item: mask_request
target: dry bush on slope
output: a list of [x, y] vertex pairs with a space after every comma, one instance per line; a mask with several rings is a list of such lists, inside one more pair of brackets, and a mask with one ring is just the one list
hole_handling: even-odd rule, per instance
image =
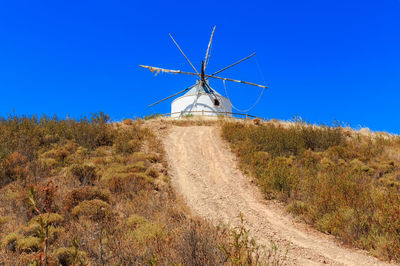
[[[60, 213], [65, 219], [58, 237], [51, 242], [47, 256], [48, 260], [70, 261], [73, 250], [89, 263], [130, 263], [130, 259], [136, 259], [136, 254], [141, 252], [141, 264], [158, 257], [157, 253], [151, 254], [153, 242], [158, 242], [171, 237], [188, 219], [184, 211], [180, 211], [178, 219], [169, 218], [181, 203], [176, 200], [168, 184], [164, 182], [156, 169], [161, 167], [162, 154], [159, 149], [150, 150], [159, 143], [151, 133], [134, 122], [125, 124], [125, 128], [118, 128], [107, 123], [107, 115], [99, 114], [89, 120], [85, 118], [78, 121], [42, 118], [12, 117], [1, 120], [0, 127], [1, 166], [0, 176], [2, 183], [0, 216], [2, 229], [0, 236], [4, 243], [0, 259], [4, 263], [12, 262], [23, 263], [36, 260], [43, 251], [34, 229], [28, 234], [26, 230], [32, 224], [28, 221], [37, 215], [36, 209], [43, 213]], [[141, 235], [142, 242], [154, 227], [145, 227], [140, 229], [129, 229], [124, 222], [132, 215], [145, 215], [150, 223], [159, 225], [162, 233], [149, 238], [148, 243], [132, 243], [131, 235]], [[119, 241], [123, 242], [135, 256], [126, 259], [119, 249]], [[36, 208], [28, 204], [27, 196], [32, 182]], [[52, 181], [57, 189], [50, 198], [46, 189], [47, 181]], [[146, 154], [138, 152], [145, 143], [150, 151]], [[79, 250], [70, 242], [73, 238], [78, 238]], [[174, 242], [179, 243], [179, 236], [175, 235]], [[115, 233], [121, 234], [117, 239]], [[180, 260], [178, 255], [175, 262]], [[161, 261], [165, 258], [157, 258]]]
[[278, 124], [262, 124], [258, 126], [240, 123], [225, 123], [222, 127], [222, 135], [231, 144], [234, 151], [239, 156], [241, 168], [255, 178], [267, 197], [277, 197], [288, 204], [288, 210], [295, 214], [302, 216], [305, 221], [316, 226], [319, 230], [336, 235], [346, 243], [370, 250], [372, 254], [384, 259], [400, 261], [400, 200], [400, 146], [399, 137], [375, 135], [367, 136], [346, 133], [341, 127], [315, 127], [302, 123], [296, 123], [284, 127]]
[[127, 122], [120, 126], [107, 123], [109, 117], [104, 114], [95, 114], [91, 119], [71, 120], [61, 120], [57, 118], [43, 118], [11, 117], [0, 120], [0, 235], [1, 242], [0, 264], [27, 264], [31, 263], [44, 264], [45, 260], [49, 265], [104, 264], [152, 264], [218, 265], [227, 260], [227, 255], [217, 247], [224, 245], [228, 246], [226, 232], [220, 231], [207, 221], [190, 217], [184, 204], [177, 199], [168, 181], [162, 146], [151, 130], [144, 127], [142, 122]]

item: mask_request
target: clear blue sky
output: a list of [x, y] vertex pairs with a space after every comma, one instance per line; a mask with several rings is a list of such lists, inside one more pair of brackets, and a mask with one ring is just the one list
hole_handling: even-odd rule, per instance
[[[266, 118], [289, 119], [297, 114], [310, 122], [329, 123], [336, 119], [347, 123], [354, 127], [365, 126], [375, 130], [400, 133], [400, 0], [347, 0], [203, 1], [33, 1], [1, 0], [0, 8], [0, 116], [6, 116], [13, 111], [17, 114], [56, 114], [61, 117], [70, 116], [77, 117], [99, 111], [105, 111], [115, 120], [128, 117], [143, 116], [154, 112], [165, 113], [170, 111], [170, 100], [151, 108], [146, 105], [170, 95], [194, 83], [194, 77], [161, 74], [156, 77], [147, 70], [139, 68], [138, 63], [185, 70], [191, 69], [169, 38], [171, 32], [188, 56], [198, 68], [204, 56], [212, 26], [217, 25], [212, 53], [208, 70], [212, 72], [256, 51], [257, 57], [225, 73], [224, 76], [262, 83], [264, 78], [269, 87], [260, 103], [251, 113]], [[259, 88], [228, 83], [227, 88], [233, 102], [238, 108], [245, 109], [253, 103], [260, 92]], [[222, 82], [216, 81], [210, 85], [224, 95]]]

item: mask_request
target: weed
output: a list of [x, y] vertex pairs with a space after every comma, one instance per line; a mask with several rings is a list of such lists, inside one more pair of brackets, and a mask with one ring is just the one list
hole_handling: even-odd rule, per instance
[[133, 125], [133, 120], [131, 119], [124, 119], [122, 123], [125, 125], [128, 125], [129, 126]]
[[241, 213], [239, 216], [240, 221], [239, 225], [229, 230], [227, 234], [228, 240], [226, 244], [219, 246], [220, 250], [225, 254], [225, 261], [231, 265], [282, 265], [286, 258], [287, 252], [281, 251], [272, 239], [268, 249], [264, 246], [258, 245], [255, 239], [249, 236], [249, 230], [245, 228], [243, 216]]
[[157, 118], [162, 116], [162, 115], [158, 113], [153, 113], [155, 114], [151, 114], [147, 116], [144, 116], [144, 120], [149, 120]]
[[234, 152], [239, 156], [241, 168], [255, 178], [268, 198], [278, 198], [287, 203], [289, 211], [302, 217], [305, 221], [314, 225], [320, 230], [337, 236], [347, 243], [370, 250], [373, 254], [386, 259], [400, 261], [400, 223], [393, 221], [400, 220], [400, 177], [399, 143], [397, 137], [368, 134], [364, 135], [350, 133], [341, 127], [313, 126], [298, 119], [294, 123], [284, 126], [277, 123], [271, 123], [255, 125], [233, 122], [222, 123], [222, 135], [231, 145]]

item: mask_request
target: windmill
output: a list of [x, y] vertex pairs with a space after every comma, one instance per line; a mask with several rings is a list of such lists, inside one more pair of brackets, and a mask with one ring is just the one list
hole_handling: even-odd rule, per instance
[[198, 79], [195, 84], [183, 90], [149, 105], [151, 107], [166, 100], [186, 92], [183, 96], [179, 97], [172, 102], [171, 107], [171, 117], [177, 117], [188, 114], [197, 115], [218, 115], [223, 114], [231, 116], [232, 110], [232, 104], [229, 99], [221, 95], [209, 85], [209, 79], [217, 79], [225, 81], [235, 82], [259, 87], [265, 89], [268, 87], [266, 86], [244, 81], [221, 77], [216, 75], [250, 58], [256, 54], [254, 53], [210, 75], [205, 73], [208, 65], [210, 57], [211, 47], [216, 26], [214, 26], [206, 52], [205, 57], [201, 64], [200, 72], [197, 70], [182, 50], [170, 33], [170, 36], [172, 40], [193, 69], [195, 72], [189, 72], [178, 70], [173, 70], [143, 65], [138, 66], [149, 69], [152, 72], [158, 73], [181, 74], [196, 76]]

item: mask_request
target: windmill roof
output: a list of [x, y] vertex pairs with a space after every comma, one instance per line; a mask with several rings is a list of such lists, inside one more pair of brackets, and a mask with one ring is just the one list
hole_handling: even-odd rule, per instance
[[[199, 85], [201, 84], [197, 85], [191, 89], [186, 93], [183, 95], [186, 96], [197, 95], [199, 93], [210, 93], [212, 92], [208, 89], [209, 88], [205, 86], [201, 86]], [[217, 91], [213, 89], [214, 94], [221, 96]]]

